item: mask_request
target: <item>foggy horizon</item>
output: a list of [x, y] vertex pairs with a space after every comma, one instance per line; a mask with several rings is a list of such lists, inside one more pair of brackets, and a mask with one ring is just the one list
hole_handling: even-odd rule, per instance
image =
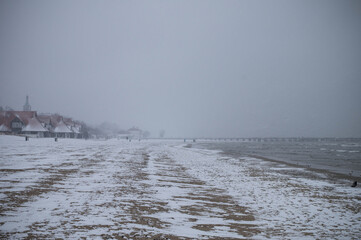
[[42, 113], [58, 113], [92, 125], [98, 125], [104, 122], [115, 123], [123, 130], [134, 126], [150, 131], [153, 137], [158, 137], [159, 131], [164, 129], [166, 137], [361, 137], [361, 2], [349, 0], [343, 1], [325, 1], [88, 1], [0, 1], [0, 106], [21, 110], [28, 94], [32, 110]]

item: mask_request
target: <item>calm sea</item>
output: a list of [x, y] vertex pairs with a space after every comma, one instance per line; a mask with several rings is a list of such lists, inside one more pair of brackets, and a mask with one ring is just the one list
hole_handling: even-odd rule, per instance
[[244, 142], [232, 141], [214, 141], [203, 143], [198, 143], [198, 147], [221, 150], [226, 154], [236, 157], [255, 155], [271, 159], [313, 168], [325, 170], [336, 173], [339, 173], [356, 177], [361, 177], [361, 139], [348, 139], [322, 140], [311, 139], [313, 140], [306, 140], [289, 142], [285, 141], [268, 141], [264, 142], [252, 141]]

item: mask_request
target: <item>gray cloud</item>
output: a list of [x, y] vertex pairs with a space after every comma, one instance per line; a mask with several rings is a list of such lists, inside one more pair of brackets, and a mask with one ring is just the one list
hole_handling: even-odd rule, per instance
[[336, 1], [116, 1], [0, 1], [0, 105], [9, 105], [15, 108], [21, 108], [28, 93], [33, 109], [43, 112], [58, 112], [94, 124], [104, 121], [114, 122], [125, 128], [135, 125], [149, 130], [156, 136], [161, 128], [166, 130], [166, 135], [183, 137], [200, 136], [361, 136], [361, 47], [361, 1]]

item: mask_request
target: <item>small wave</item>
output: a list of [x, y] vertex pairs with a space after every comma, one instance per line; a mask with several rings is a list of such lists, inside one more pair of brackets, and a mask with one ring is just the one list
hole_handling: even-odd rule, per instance
[[347, 150], [335, 150], [338, 152], [347, 152]]

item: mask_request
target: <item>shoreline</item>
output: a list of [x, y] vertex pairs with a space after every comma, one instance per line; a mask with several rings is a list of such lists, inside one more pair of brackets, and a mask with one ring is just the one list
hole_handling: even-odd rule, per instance
[[317, 238], [326, 239], [332, 236], [338, 238], [342, 236], [348, 239], [356, 236], [358, 231], [352, 227], [361, 220], [358, 216], [361, 209], [360, 204], [361, 200], [359, 187], [353, 188], [348, 180], [342, 177], [332, 179], [331, 175], [298, 166], [259, 156], [251, 155], [228, 154], [215, 148], [209, 149], [193, 147], [183, 149], [194, 153], [194, 159], [189, 155], [181, 161], [194, 176], [198, 176], [204, 181], [219, 186], [224, 189], [241, 204], [247, 207], [255, 216], [256, 220], [259, 224], [261, 231], [260, 235], [253, 237], [257, 239], [302, 239]]
[[316, 168], [312, 167], [308, 167], [304, 165], [301, 165], [280, 160], [276, 160], [271, 158], [258, 155], [247, 155], [250, 157], [260, 159], [266, 161], [275, 163], [282, 164], [296, 168], [300, 168], [325, 175], [326, 176], [330, 179], [336, 178], [339, 180], [347, 180], [360, 182], [361, 177], [359, 176], [352, 176], [345, 174], [333, 172], [325, 169]]
[[196, 148], [214, 150], [218, 150], [222, 152], [222, 154], [236, 158], [248, 157], [252, 157], [279, 164], [284, 164], [288, 166], [307, 170], [326, 175], [330, 179], [335, 179], [351, 181], [361, 181], [361, 142], [348, 142], [336, 144], [332, 142], [318, 143], [309, 142], [295, 143], [296, 144], [290, 143], [268, 142], [262, 143], [234, 143], [200, 143], [194, 146]]

